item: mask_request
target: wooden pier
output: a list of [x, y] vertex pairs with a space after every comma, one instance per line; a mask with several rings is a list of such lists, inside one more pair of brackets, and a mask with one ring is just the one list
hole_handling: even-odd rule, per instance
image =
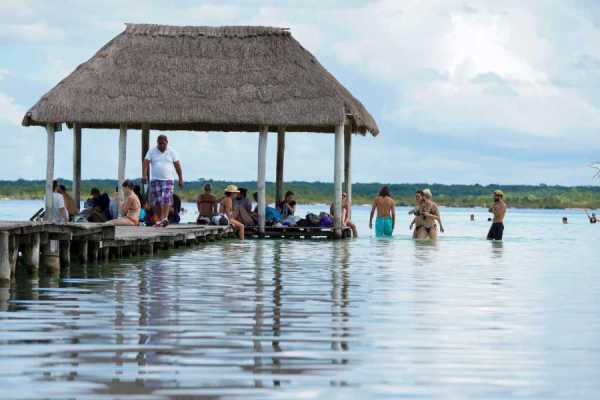
[[212, 241], [232, 237], [234, 233], [230, 226], [212, 226], [189, 224], [170, 225], [164, 228], [123, 226], [93, 223], [76, 223], [60, 224], [13, 221], [0, 221], [0, 283], [10, 282], [11, 277], [15, 274], [18, 265], [23, 267], [34, 273], [41, 267], [52, 273], [60, 272], [60, 267], [68, 267], [72, 261], [84, 264], [89, 263], [105, 262], [114, 259], [145, 254], [152, 255], [158, 250], [193, 245], [206, 241]]
[[[312, 227], [286, 226], [266, 226], [263, 234], [257, 225], [256, 227], [246, 227], [246, 236], [250, 238], [268, 238], [311, 239], [336, 239], [337, 236], [334, 228]], [[341, 238], [351, 238], [352, 232], [349, 227], [343, 227], [341, 233]]]

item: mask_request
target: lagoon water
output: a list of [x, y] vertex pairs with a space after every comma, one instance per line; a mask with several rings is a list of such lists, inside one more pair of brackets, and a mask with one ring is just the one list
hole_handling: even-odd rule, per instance
[[[83, 267], [73, 266], [58, 279], [34, 279], [20, 273], [14, 285], [0, 294], [0, 385], [3, 398], [151, 399], [234, 398], [281, 399], [356, 399], [441, 398], [530, 399], [598, 399], [600, 391], [600, 225], [590, 225], [580, 210], [509, 210], [503, 243], [491, 243], [483, 239], [489, 226], [484, 209], [442, 209], [447, 232], [437, 243], [416, 243], [409, 238], [407, 209], [398, 209], [399, 222], [393, 240], [375, 239], [367, 229], [369, 207], [354, 207], [353, 214], [361, 235], [360, 239], [334, 242], [318, 241], [234, 240], [162, 253], [157, 258], [131, 258], [120, 263]], [[34, 201], [0, 201], [0, 219], [27, 219], [42, 203]], [[301, 212], [322, 210], [324, 206], [303, 206]], [[561, 217], [568, 216], [570, 224], [562, 225]], [[470, 213], [477, 215], [475, 223], [468, 220]], [[184, 218], [195, 218], [191, 211]]]

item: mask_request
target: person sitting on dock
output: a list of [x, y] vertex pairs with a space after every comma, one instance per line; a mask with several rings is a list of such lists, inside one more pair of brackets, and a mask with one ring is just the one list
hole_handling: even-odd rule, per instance
[[[358, 237], [358, 234], [356, 226], [349, 218], [349, 208], [350, 208], [346, 193], [344, 192], [342, 195], [342, 222], [343, 226], [351, 228], [353, 237], [356, 238]], [[330, 212], [331, 216], [335, 216], [335, 203], [332, 203], [330, 207]]]
[[122, 184], [122, 188], [125, 201], [121, 201], [119, 197], [119, 208], [123, 216], [119, 218], [111, 220], [110, 223], [114, 225], [131, 226], [135, 226], [139, 225], [139, 217], [141, 208], [141, 204], [139, 198], [133, 191], [133, 183], [126, 179]]
[[239, 192], [235, 199], [233, 201], [234, 219], [244, 224], [245, 226], [256, 225], [256, 220], [252, 213], [252, 202], [247, 197], [247, 188], [238, 188]]
[[183, 188], [184, 184], [181, 165], [178, 156], [172, 149], [168, 148], [168, 139], [166, 135], [160, 135], [157, 139], [157, 146], [149, 150], [145, 156], [143, 164], [143, 182], [147, 181], [150, 167], [151, 167], [152, 179], [150, 183], [151, 187], [151, 198], [155, 213], [158, 217], [158, 221], [154, 226], [166, 226], [169, 222], [168, 218], [169, 210], [173, 200], [174, 178], [173, 169], [177, 173], [179, 181], [179, 187]]
[[204, 185], [204, 193], [199, 195], [196, 202], [199, 215], [197, 221], [198, 224], [209, 224], [212, 217], [217, 214], [218, 210], [217, 211], [218, 202], [217, 198], [212, 193], [212, 186], [209, 182]]
[[240, 222], [234, 218], [233, 201], [233, 196], [240, 192], [235, 185], [228, 185], [224, 191], [225, 195], [220, 204], [220, 213], [227, 217], [229, 223], [234, 229], [238, 230], [240, 239], [244, 240], [245, 229], [244, 224]]
[[173, 194], [173, 198], [172, 203], [169, 209], [169, 213], [168, 218], [170, 224], [179, 224], [181, 220], [180, 213], [181, 215], [182, 210], [181, 201], [180, 197], [176, 194]]
[[68, 213], [70, 218], [71, 218], [79, 213], [79, 210], [77, 205], [75, 201], [71, 195], [68, 192], [65, 186], [66, 185], [59, 185], [58, 188], [58, 193], [60, 193], [63, 197], [65, 207]]
[[110, 199], [107, 193], [101, 193], [99, 189], [93, 186], [90, 193], [92, 198], [87, 202], [91, 207], [87, 211], [87, 218], [89, 222], [105, 222], [111, 219], [109, 213]]
[[284, 219], [290, 216], [294, 216], [296, 205], [294, 198], [295, 194], [291, 191], [286, 191], [284, 198], [276, 207], [281, 214]]
[[369, 229], [372, 229], [372, 221], [376, 210], [377, 213], [375, 233], [378, 238], [384, 236], [391, 237], [395, 226], [395, 202], [391, 196], [388, 186], [383, 186], [380, 190], [373, 203], [369, 221]]
[[54, 180], [52, 187], [52, 207], [46, 211], [47, 216], [49, 216], [48, 221], [56, 223], [65, 223], [69, 221], [69, 215], [65, 205], [63, 196], [59, 192], [58, 181]]

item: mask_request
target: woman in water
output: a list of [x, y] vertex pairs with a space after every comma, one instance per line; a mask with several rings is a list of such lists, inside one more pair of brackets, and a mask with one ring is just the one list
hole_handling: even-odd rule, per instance
[[415, 229], [413, 234], [413, 238], [418, 239], [430, 239], [434, 240], [437, 239], [437, 224], [439, 224], [442, 234], [444, 231], [441, 218], [437, 204], [432, 199], [432, 192], [428, 189], [421, 190], [421, 200], [415, 212]]

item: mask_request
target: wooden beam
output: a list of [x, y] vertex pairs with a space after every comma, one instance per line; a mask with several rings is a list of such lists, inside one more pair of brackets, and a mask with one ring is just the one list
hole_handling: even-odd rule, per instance
[[352, 167], [352, 160], [351, 156], [352, 148], [352, 136], [351, 127], [348, 125], [346, 125], [344, 135], [344, 179], [345, 185], [344, 189], [347, 195], [348, 209], [348, 217], [351, 218], [352, 212], [352, 175], [351, 171]]
[[264, 126], [259, 134], [258, 159], [258, 171], [257, 184], [258, 206], [259, 232], [263, 235], [265, 228], [265, 219], [266, 197], [266, 156], [268, 136], [268, 127]]
[[149, 150], [150, 144], [150, 130], [148, 126], [144, 126], [142, 127], [141, 148], [141, 159], [142, 165], [143, 167], [143, 162], [146, 155]]
[[81, 128], [78, 124], [74, 124], [73, 129], [73, 180], [72, 195], [76, 205], [78, 211], [80, 210], [81, 194], [81, 144], [82, 146]]
[[40, 245], [41, 239], [39, 233], [34, 233], [30, 235], [30, 239], [28, 243], [24, 248], [23, 255], [24, 265], [32, 272], [37, 271], [39, 267], [40, 255]]
[[46, 126], [47, 134], [47, 166], [46, 175], [45, 206], [46, 210], [45, 219], [46, 221], [50, 221], [52, 217], [50, 210], [52, 209], [53, 205], [53, 192], [52, 187], [54, 176], [54, 167], [55, 145], [55, 128], [53, 124], [49, 124]]
[[276, 194], [275, 198], [277, 203], [281, 202], [283, 200], [284, 168], [285, 144], [285, 127], [279, 127], [277, 137], [277, 153], [276, 176]]
[[336, 238], [341, 238], [342, 234], [342, 176], [344, 165], [343, 155], [344, 149], [344, 124], [336, 125], [335, 136], [335, 145], [334, 168], [334, 230]]

